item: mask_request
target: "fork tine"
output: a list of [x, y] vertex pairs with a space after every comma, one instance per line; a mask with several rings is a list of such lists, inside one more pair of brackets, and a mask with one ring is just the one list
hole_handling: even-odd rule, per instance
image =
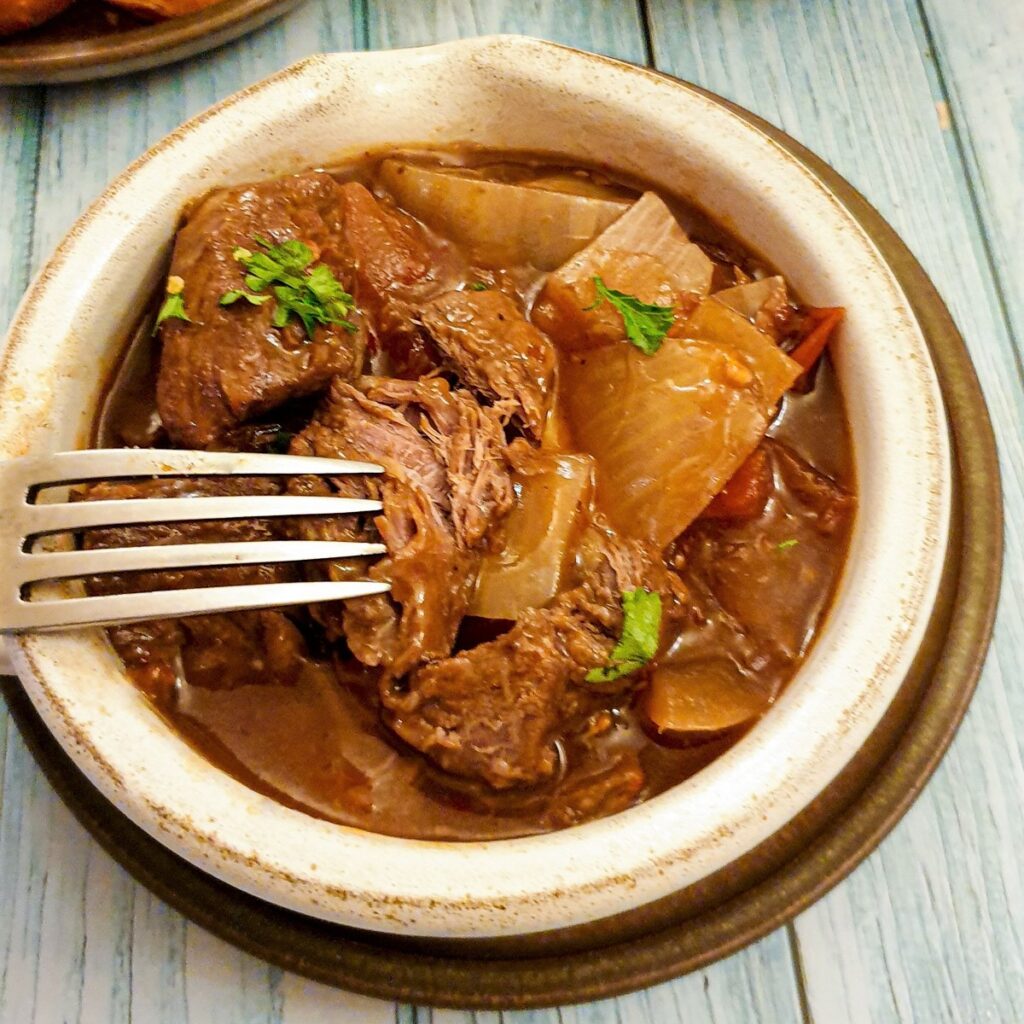
[[136, 499], [74, 502], [57, 504], [26, 506], [22, 509], [26, 535], [30, 536], [47, 533], [105, 526], [219, 519], [266, 518], [282, 516], [325, 515], [382, 511], [380, 501], [330, 496], [282, 495], [258, 496], [233, 496]]
[[249, 541], [100, 549], [84, 551], [27, 553], [20, 555], [12, 569], [12, 577], [20, 584], [44, 580], [71, 578], [107, 573], [209, 566], [259, 564], [336, 559], [384, 554], [387, 548], [381, 544], [367, 543], [294, 540], [290, 541]]
[[235, 453], [149, 449], [87, 449], [11, 460], [5, 464], [5, 469], [30, 484], [52, 485], [98, 479], [111, 479], [131, 476], [206, 475], [320, 475], [379, 474], [383, 468], [375, 464], [348, 460], [260, 453]]
[[133, 476], [297, 476], [308, 473], [321, 476], [345, 476], [352, 473], [382, 473], [384, 468], [370, 462], [356, 462], [346, 459], [320, 459], [309, 456], [275, 455], [247, 452], [179, 452], [162, 449], [87, 449], [80, 452], [56, 452], [50, 455], [32, 456], [9, 460], [3, 464], [4, 476], [13, 483], [15, 489]]
[[96, 626], [161, 618], [349, 599], [384, 593], [390, 589], [389, 584], [369, 581], [325, 582], [261, 584], [200, 588], [82, 598], [60, 598], [42, 601], [16, 601], [10, 612], [10, 620], [4, 624], [4, 631], [43, 630], [57, 629], [69, 626]]

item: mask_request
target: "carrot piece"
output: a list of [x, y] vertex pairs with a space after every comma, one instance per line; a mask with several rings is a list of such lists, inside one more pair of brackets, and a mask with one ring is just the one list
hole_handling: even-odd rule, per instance
[[744, 462], [702, 512], [700, 518], [711, 519], [747, 520], [757, 518], [764, 509], [772, 490], [772, 472], [767, 452], [763, 447], [758, 447]]
[[807, 309], [807, 324], [803, 338], [789, 354], [790, 358], [797, 362], [807, 371], [812, 367], [822, 354], [833, 332], [845, 315], [845, 309], [841, 307], [812, 307]]

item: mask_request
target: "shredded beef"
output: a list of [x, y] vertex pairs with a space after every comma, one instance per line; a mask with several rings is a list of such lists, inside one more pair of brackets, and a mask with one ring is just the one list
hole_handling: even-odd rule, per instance
[[177, 237], [170, 272], [183, 279], [185, 308], [192, 321], [166, 320], [161, 328], [162, 349], [157, 386], [157, 406], [171, 440], [179, 446], [201, 448], [212, 446], [241, 421], [279, 405], [287, 399], [320, 391], [333, 376], [353, 377], [363, 369], [364, 336], [333, 325], [318, 326], [311, 340], [297, 321], [278, 329], [272, 325], [273, 303], [220, 305], [222, 294], [243, 287], [244, 270], [233, 254], [236, 247], [257, 249], [257, 236], [279, 243], [294, 238], [309, 245], [317, 258], [346, 282], [351, 262], [342, 229], [343, 196], [341, 187], [328, 174], [314, 172], [213, 192], [192, 211]]
[[[382, 478], [365, 477], [355, 486], [349, 477], [331, 481], [338, 488], [358, 486], [384, 503], [383, 513], [370, 524], [338, 524], [341, 531], [359, 530], [362, 537], [379, 536], [389, 554], [368, 568], [369, 578], [389, 580], [391, 593], [317, 608], [315, 613], [333, 638], [344, 636], [353, 654], [366, 665], [383, 666], [389, 677], [401, 676], [424, 660], [448, 656], [472, 593], [483, 540], [511, 507], [514, 500], [500, 423], [493, 411], [481, 408], [469, 392], [452, 389], [440, 378], [415, 381], [363, 378], [356, 387], [336, 380], [309, 427], [293, 442], [292, 453], [363, 459], [381, 464], [386, 470]], [[323, 537], [333, 526], [302, 523], [303, 536]]]
[[539, 441], [547, 413], [555, 366], [555, 352], [548, 338], [526, 320], [516, 303], [504, 293], [496, 290], [479, 291], [451, 291], [430, 301], [421, 310], [421, 320], [431, 339], [464, 384], [500, 405], [511, 416], [515, 416], [528, 435]]
[[579, 719], [618, 699], [642, 678], [642, 674], [623, 677], [614, 683], [597, 685], [584, 681], [588, 670], [606, 663], [622, 629], [621, 593], [642, 586], [662, 595], [664, 628], [681, 613], [682, 584], [642, 542], [627, 540], [597, 529], [590, 532], [582, 554], [585, 575], [577, 587], [558, 596], [550, 607], [526, 611], [507, 634], [449, 658], [428, 663], [414, 671], [406, 685], [385, 685], [381, 692], [387, 720], [397, 734], [453, 774], [482, 779], [496, 789], [534, 784], [554, 774], [558, 759], [556, 741]]

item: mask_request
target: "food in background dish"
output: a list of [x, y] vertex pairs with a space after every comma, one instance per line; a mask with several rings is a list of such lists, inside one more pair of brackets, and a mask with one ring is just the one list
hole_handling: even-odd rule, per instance
[[107, 10], [109, 18], [116, 18], [115, 10], [120, 9], [144, 20], [168, 19], [198, 12], [214, 5], [221, 0], [101, 0], [24, 0], [4, 0], [0, 5], [0, 36], [12, 35], [41, 25], [74, 5], [76, 11], [81, 7]]
[[74, 0], [5, 0], [0, 6], [0, 35], [7, 35], [26, 30], [43, 23], [68, 8]]
[[150, 18], [172, 18], [194, 13], [212, 6], [221, 0], [105, 0], [111, 5], [128, 11], [141, 17]]
[[[809, 650], [841, 571], [854, 500], [843, 404], [824, 350], [843, 311], [802, 305], [782, 277], [689, 206], [639, 184], [525, 155], [462, 152], [379, 155], [329, 173], [320, 170], [212, 192], [192, 205], [176, 238], [167, 285], [143, 323], [114, 381], [98, 422], [98, 443], [262, 451], [364, 459], [384, 465], [383, 478], [112, 481], [87, 488], [85, 498], [276, 491], [379, 497], [385, 507], [379, 516], [178, 524], [90, 531], [83, 543], [98, 546], [292, 537], [385, 542], [383, 559], [322, 565], [309, 570], [336, 579], [366, 575], [391, 581], [391, 594], [305, 608], [197, 616], [115, 627], [109, 633], [130, 674], [169, 722], [210, 760], [254, 788], [327, 819], [390, 834], [455, 841], [546, 832], [623, 809], [684, 780], [731, 746], [769, 708]], [[170, 571], [91, 580], [96, 593], [294, 579], [299, 568], [289, 565]]]

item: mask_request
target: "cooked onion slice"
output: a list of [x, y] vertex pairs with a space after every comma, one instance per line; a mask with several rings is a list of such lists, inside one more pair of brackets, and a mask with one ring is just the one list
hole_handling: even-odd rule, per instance
[[714, 293], [714, 298], [735, 311], [765, 332], [777, 337], [776, 326], [789, 304], [786, 284], [783, 277], [776, 275], [728, 288]]
[[528, 608], [545, 606], [563, 587], [563, 578], [569, 563], [581, 513], [590, 495], [593, 475], [593, 460], [585, 455], [550, 455], [538, 454], [524, 473], [518, 473], [514, 477], [520, 500], [505, 521], [505, 549], [484, 558], [479, 576], [477, 590], [468, 614], [481, 617], [512, 620]]
[[578, 448], [594, 457], [598, 468], [598, 501], [618, 531], [665, 545], [679, 535], [724, 485], [761, 440], [777, 401], [802, 369], [750, 323], [714, 299], [704, 300], [683, 326], [681, 337], [668, 337], [656, 354], [648, 356], [630, 344], [618, 343], [591, 350], [584, 355], [567, 354], [561, 362], [560, 408]]
[[563, 348], [582, 349], [621, 340], [626, 336], [621, 315], [606, 302], [593, 307], [597, 297], [594, 280], [598, 275], [608, 288], [634, 296], [642, 302], [678, 308], [680, 320], [685, 315], [681, 305], [684, 298], [708, 294], [714, 266], [702, 250], [690, 241], [664, 202], [656, 194], [648, 192], [592, 243], [549, 277], [533, 311], [533, 320]]
[[701, 740], [750, 724], [770, 706], [770, 695], [757, 689], [745, 679], [733, 663], [725, 658], [706, 658], [680, 664], [669, 664], [656, 670], [644, 696], [644, 707], [651, 722], [658, 731], [673, 739]]
[[630, 208], [627, 201], [568, 192], [562, 180], [557, 189], [544, 187], [542, 181], [535, 184], [513, 184], [485, 180], [459, 168], [440, 170], [398, 160], [384, 160], [380, 173], [381, 181], [402, 207], [432, 228], [466, 247], [477, 264], [495, 267], [528, 264], [545, 271], [557, 268]]

